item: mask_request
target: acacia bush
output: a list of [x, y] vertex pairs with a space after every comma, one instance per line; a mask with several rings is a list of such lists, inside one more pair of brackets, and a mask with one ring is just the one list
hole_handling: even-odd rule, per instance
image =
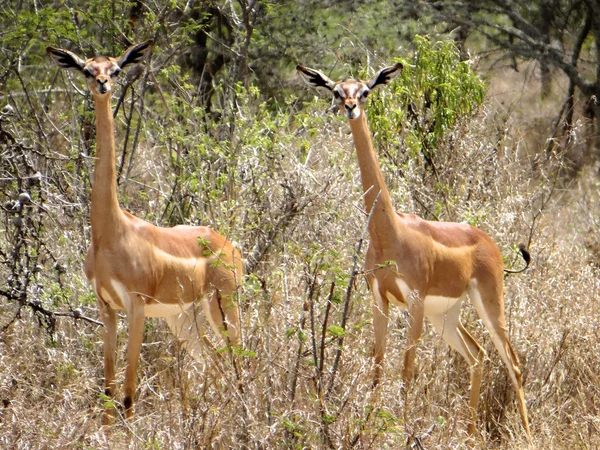
[[[404, 392], [399, 375], [404, 349], [405, 314], [393, 307], [384, 381], [378, 390], [372, 391], [370, 294], [362, 274], [366, 245], [366, 224], [356, 156], [345, 119], [327, 113], [327, 101], [306, 88], [288, 67], [287, 82], [276, 98], [232, 68], [220, 72], [208, 108], [193, 76], [178, 61], [188, 42], [185, 37], [198, 30], [191, 19], [178, 27], [168, 20], [183, 13], [169, 4], [146, 16], [132, 30], [125, 27], [129, 4], [102, 10], [102, 22], [73, 9], [20, 17], [30, 38], [22, 49], [1, 40], [8, 63], [2, 67], [2, 93], [9, 106], [0, 112], [0, 204], [2, 208], [0, 243], [0, 379], [0, 444], [7, 448], [395, 448], [464, 448], [468, 381], [466, 362], [425, 325], [414, 384]], [[569, 185], [556, 176], [564, 165], [560, 153], [533, 155], [523, 147], [519, 129], [483, 95], [483, 85], [449, 43], [419, 40], [412, 55], [405, 55], [405, 74], [388, 89], [372, 96], [369, 117], [386, 180], [397, 208], [430, 219], [466, 221], [488, 232], [504, 253], [507, 267], [520, 263], [515, 244], [528, 243], [534, 259], [529, 271], [506, 279], [506, 310], [510, 336], [524, 369], [525, 393], [533, 430], [532, 448], [598, 447], [598, 250], [598, 181], [591, 168]], [[246, 270], [240, 302], [243, 346], [232, 355], [205, 348], [201, 362], [190, 359], [160, 319], [147, 319], [140, 366], [135, 419], [102, 428], [102, 345], [94, 296], [81, 270], [89, 241], [89, 192], [95, 146], [93, 106], [80, 77], [47, 68], [41, 36], [91, 56], [91, 47], [119, 54], [118, 38], [153, 31], [157, 42], [148, 67], [122, 76], [115, 100], [119, 200], [123, 208], [162, 227], [183, 223], [209, 225], [240, 245]], [[464, 305], [464, 324], [487, 350], [476, 446], [483, 448], [526, 448], [507, 373], [472, 307]], [[419, 78], [434, 70], [422, 65], [424, 51], [435, 61], [453, 102], [426, 105], [417, 87], [437, 86], [438, 81]], [[352, 55], [355, 61], [373, 61], [361, 72], [367, 78], [384, 60], [360, 45]], [[430, 120], [438, 112], [444, 116], [427, 133], [419, 135], [418, 123], [408, 121], [409, 108]], [[127, 334], [121, 323], [119, 340]]]

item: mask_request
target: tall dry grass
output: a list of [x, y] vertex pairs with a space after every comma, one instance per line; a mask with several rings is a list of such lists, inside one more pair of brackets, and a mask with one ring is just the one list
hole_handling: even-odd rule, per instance
[[[52, 337], [39, 327], [27, 308], [0, 336], [0, 447], [18, 449], [69, 448], [93, 449], [286, 448], [466, 448], [468, 366], [426, 323], [418, 352], [416, 380], [405, 391], [399, 376], [404, 348], [406, 315], [392, 307], [384, 381], [376, 391], [371, 390], [373, 338], [368, 287], [360, 273], [366, 246], [357, 252], [366, 224], [353, 145], [346, 123], [324, 113], [322, 104], [308, 106], [310, 114], [323, 116], [317, 133], [294, 124], [278, 132], [299, 136], [311, 151], [301, 153], [297, 140], [279, 140], [270, 177], [258, 179], [270, 201], [258, 204], [249, 185], [240, 184], [231, 214], [237, 217], [242, 231], [229, 231], [248, 256], [261, 235], [249, 225], [253, 207], [274, 222], [290, 199], [303, 206], [272, 241], [268, 252], [244, 285], [241, 301], [244, 353], [233, 355], [205, 350], [202, 361], [190, 360], [159, 319], [147, 319], [134, 420], [101, 427], [102, 346], [100, 326], [67, 318], [60, 319]], [[534, 260], [527, 272], [506, 278], [505, 301], [510, 337], [521, 362], [532, 431], [531, 443], [524, 438], [508, 375], [473, 308], [465, 301], [462, 318], [468, 330], [484, 345], [487, 353], [474, 448], [591, 449], [600, 447], [599, 380], [598, 261], [599, 179], [591, 166], [569, 182], [558, 176], [564, 161], [561, 154], [530, 151], [522, 138], [526, 123], [512, 123], [491, 97], [479, 115], [454, 129], [436, 156], [438, 176], [401, 152], [381, 156], [386, 177], [397, 209], [440, 220], [469, 221], [489, 233], [504, 253], [507, 265], [520, 264], [514, 247], [519, 240], [528, 243]], [[171, 187], [161, 145], [149, 140], [133, 166], [131, 179], [143, 179], [149, 201], [139, 201], [140, 183], [125, 183], [119, 188], [123, 205], [152, 221], [160, 221], [161, 197]], [[91, 297], [81, 269], [85, 246], [85, 215], [69, 228], [57, 205], [50, 205], [48, 224], [56, 238], [47, 242], [70, 267], [62, 283], [68, 287], [68, 303], [74, 307]], [[239, 158], [236, 173], [265, 173], [261, 158]], [[0, 325], [11, 322], [15, 311], [12, 303], [0, 303]], [[219, 209], [204, 224], [225, 223]], [[346, 300], [349, 306], [345, 330], [340, 329]], [[122, 320], [118, 341], [124, 345], [126, 333]], [[95, 307], [85, 302], [85, 314], [95, 316]], [[349, 284], [357, 256], [356, 283]], [[240, 153], [253, 153], [254, 148], [241, 146]]]

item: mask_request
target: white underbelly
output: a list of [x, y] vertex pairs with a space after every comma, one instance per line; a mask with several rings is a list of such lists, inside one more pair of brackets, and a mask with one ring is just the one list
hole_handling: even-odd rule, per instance
[[424, 301], [424, 312], [425, 316], [431, 316], [443, 314], [453, 307], [461, 298], [455, 298], [440, 296], [427, 296]]
[[[429, 316], [443, 314], [445, 313], [457, 303], [461, 298], [456, 298], [441, 296], [436, 296], [430, 295], [425, 298], [423, 302], [424, 310], [424, 315]], [[419, 295], [419, 292], [411, 290], [407, 283], [399, 277], [395, 280], [397, 286], [403, 297], [403, 299], [399, 299], [388, 290], [385, 294], [387, 300], [394, 305], [405, 309], [410, 306]], [[379, 288], [376, 278], [373, 281], [373, 291], [376, 301], [381, 302]]]
[[153, 303], [145, 305], [144, 313], [146, 317], [168, 317], [178, 315], [185, 310], [191, 306], [191, 303], [185, 304], [184, 303], [178, 304], [162, 304], [154, 302]]
[[[128, 313], [131, 309], [132, 305], [131, 295], [123, 284], [115, 280], [111, 280], [110, 284], [118, 297], [118, 301], [111, 296], [107, 290], [100, 287], [100, 292], [97, 291], [97, 285], [94, 279], [90, 281], [97, 294], [115, 310], [124, 310]], [[192, 303], [161, 303], [156, 300], [147, 300], [144, 306], [144, 316], [149, 317], [168, 317], [178, 315], [190, 307]]]

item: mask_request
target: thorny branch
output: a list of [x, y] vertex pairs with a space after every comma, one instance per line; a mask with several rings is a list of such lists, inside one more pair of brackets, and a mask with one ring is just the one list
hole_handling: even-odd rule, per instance
[[277, 221], [271, 229], [259, 237], [245, 267], [245, 273], [249, 274], [254, 272], [261, 261], [263, 261], [266, 255], [278, 236], [286, 230], [291, 224], [294, 219], [307, 207], [308, 207], [315, 197], [314, 195], [300, 200], [298, 195], [289, 184], [281, 184], [286, 191], [286, 196], [285, 203], [281, 209]]
[[47, 324], [49, 330], [54, 330], [56, 321], [56, 317], [72, 317], [75, 321], [80, 320], [101, 326], [105, 326], [102, 322], [92, 318], [85, 316], [80, 308], [75, 309], [67, 312], [63, 311], [52, 311], [45, 308], [39, 299], [29, 300], [28, 301], [26, 293], [23, 292], [18, 295], [5, 289], [0, 289], [0, 295], [12, 301], [16, 301], [20, 305], [11, 321], [1, 327], [0, 332], [4, 332], [17, 320], [21, 319], [21, 312], [23, 307], [29, 307], [34, 313], [42, 316]]
[[49, 260], [58, 276], [58, 286], [63, 293], [64, 288], [61, 276], [66, 270], [46, 245], [44, 214], [48, 212], [45, 206], [45, 181], [38, 168], [37, 151], [23, 144], [15, 135], [14, 131], [8, 131], [13, 113], [13, 107], [5, 107], [0, 114], [0, 154], [2, 158], [0, 166], [0, 182], [5, 188], [4, 193], [7, 198], [12, 198], [2, 205], [6, 233], [5, 248], [0, 248], [0, 264], [7, 278], [0, 290], [0, 296], [17, 305], [13, 318], [7, 323], [0, 327], [0, 332], [4, 332], [14, 323], [21, 318], [23, 308], [30, 308], [40, 325], [45, 327], [51, 335], [54, 331], [57, 317], [71, 317], [102, 326], [100, 321], [85, 316], [79, 308], [66, 312], [47, 309], [39, 294], [43, 291], [38, 278], [42, 276], [44, 259]]
[[[371, 208], [360, 239], [359, 239], [355, 253], [353, 257], [353, 267], [346, 292], [346, 296], [342, 318], [341, 327], [344, 332], [345, 330], [349, 309], [352, 292], [355, 282], [356, 277], [359, 273], [359, 257], [366, 234], [368, 230], [371, 219], [379, 198], [380, 193], [379, 192]], [[336, 352], [329, 382], [325, 397], [328, 398], [333, 388], [336, 374], [337, 372], [341, 357], [344, 337], [343, 335], [338, 338], [338, 347]]]

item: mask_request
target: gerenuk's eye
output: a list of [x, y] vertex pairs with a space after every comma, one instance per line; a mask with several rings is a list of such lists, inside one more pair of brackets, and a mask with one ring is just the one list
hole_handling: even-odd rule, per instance
[[116, 68], [111, 74], [111, 77], [114, 77], [120, 74], [121, 70], [120, 68]]
[[368, 97], [368, 96], [370, 92], [369, 90], [364, 90], [361, 95], [361, 96], [365, 98]]
[[337, 91], [333, 91], [334, 97], [337, 99], [339, 99], [341, 96], [339, 92]]

